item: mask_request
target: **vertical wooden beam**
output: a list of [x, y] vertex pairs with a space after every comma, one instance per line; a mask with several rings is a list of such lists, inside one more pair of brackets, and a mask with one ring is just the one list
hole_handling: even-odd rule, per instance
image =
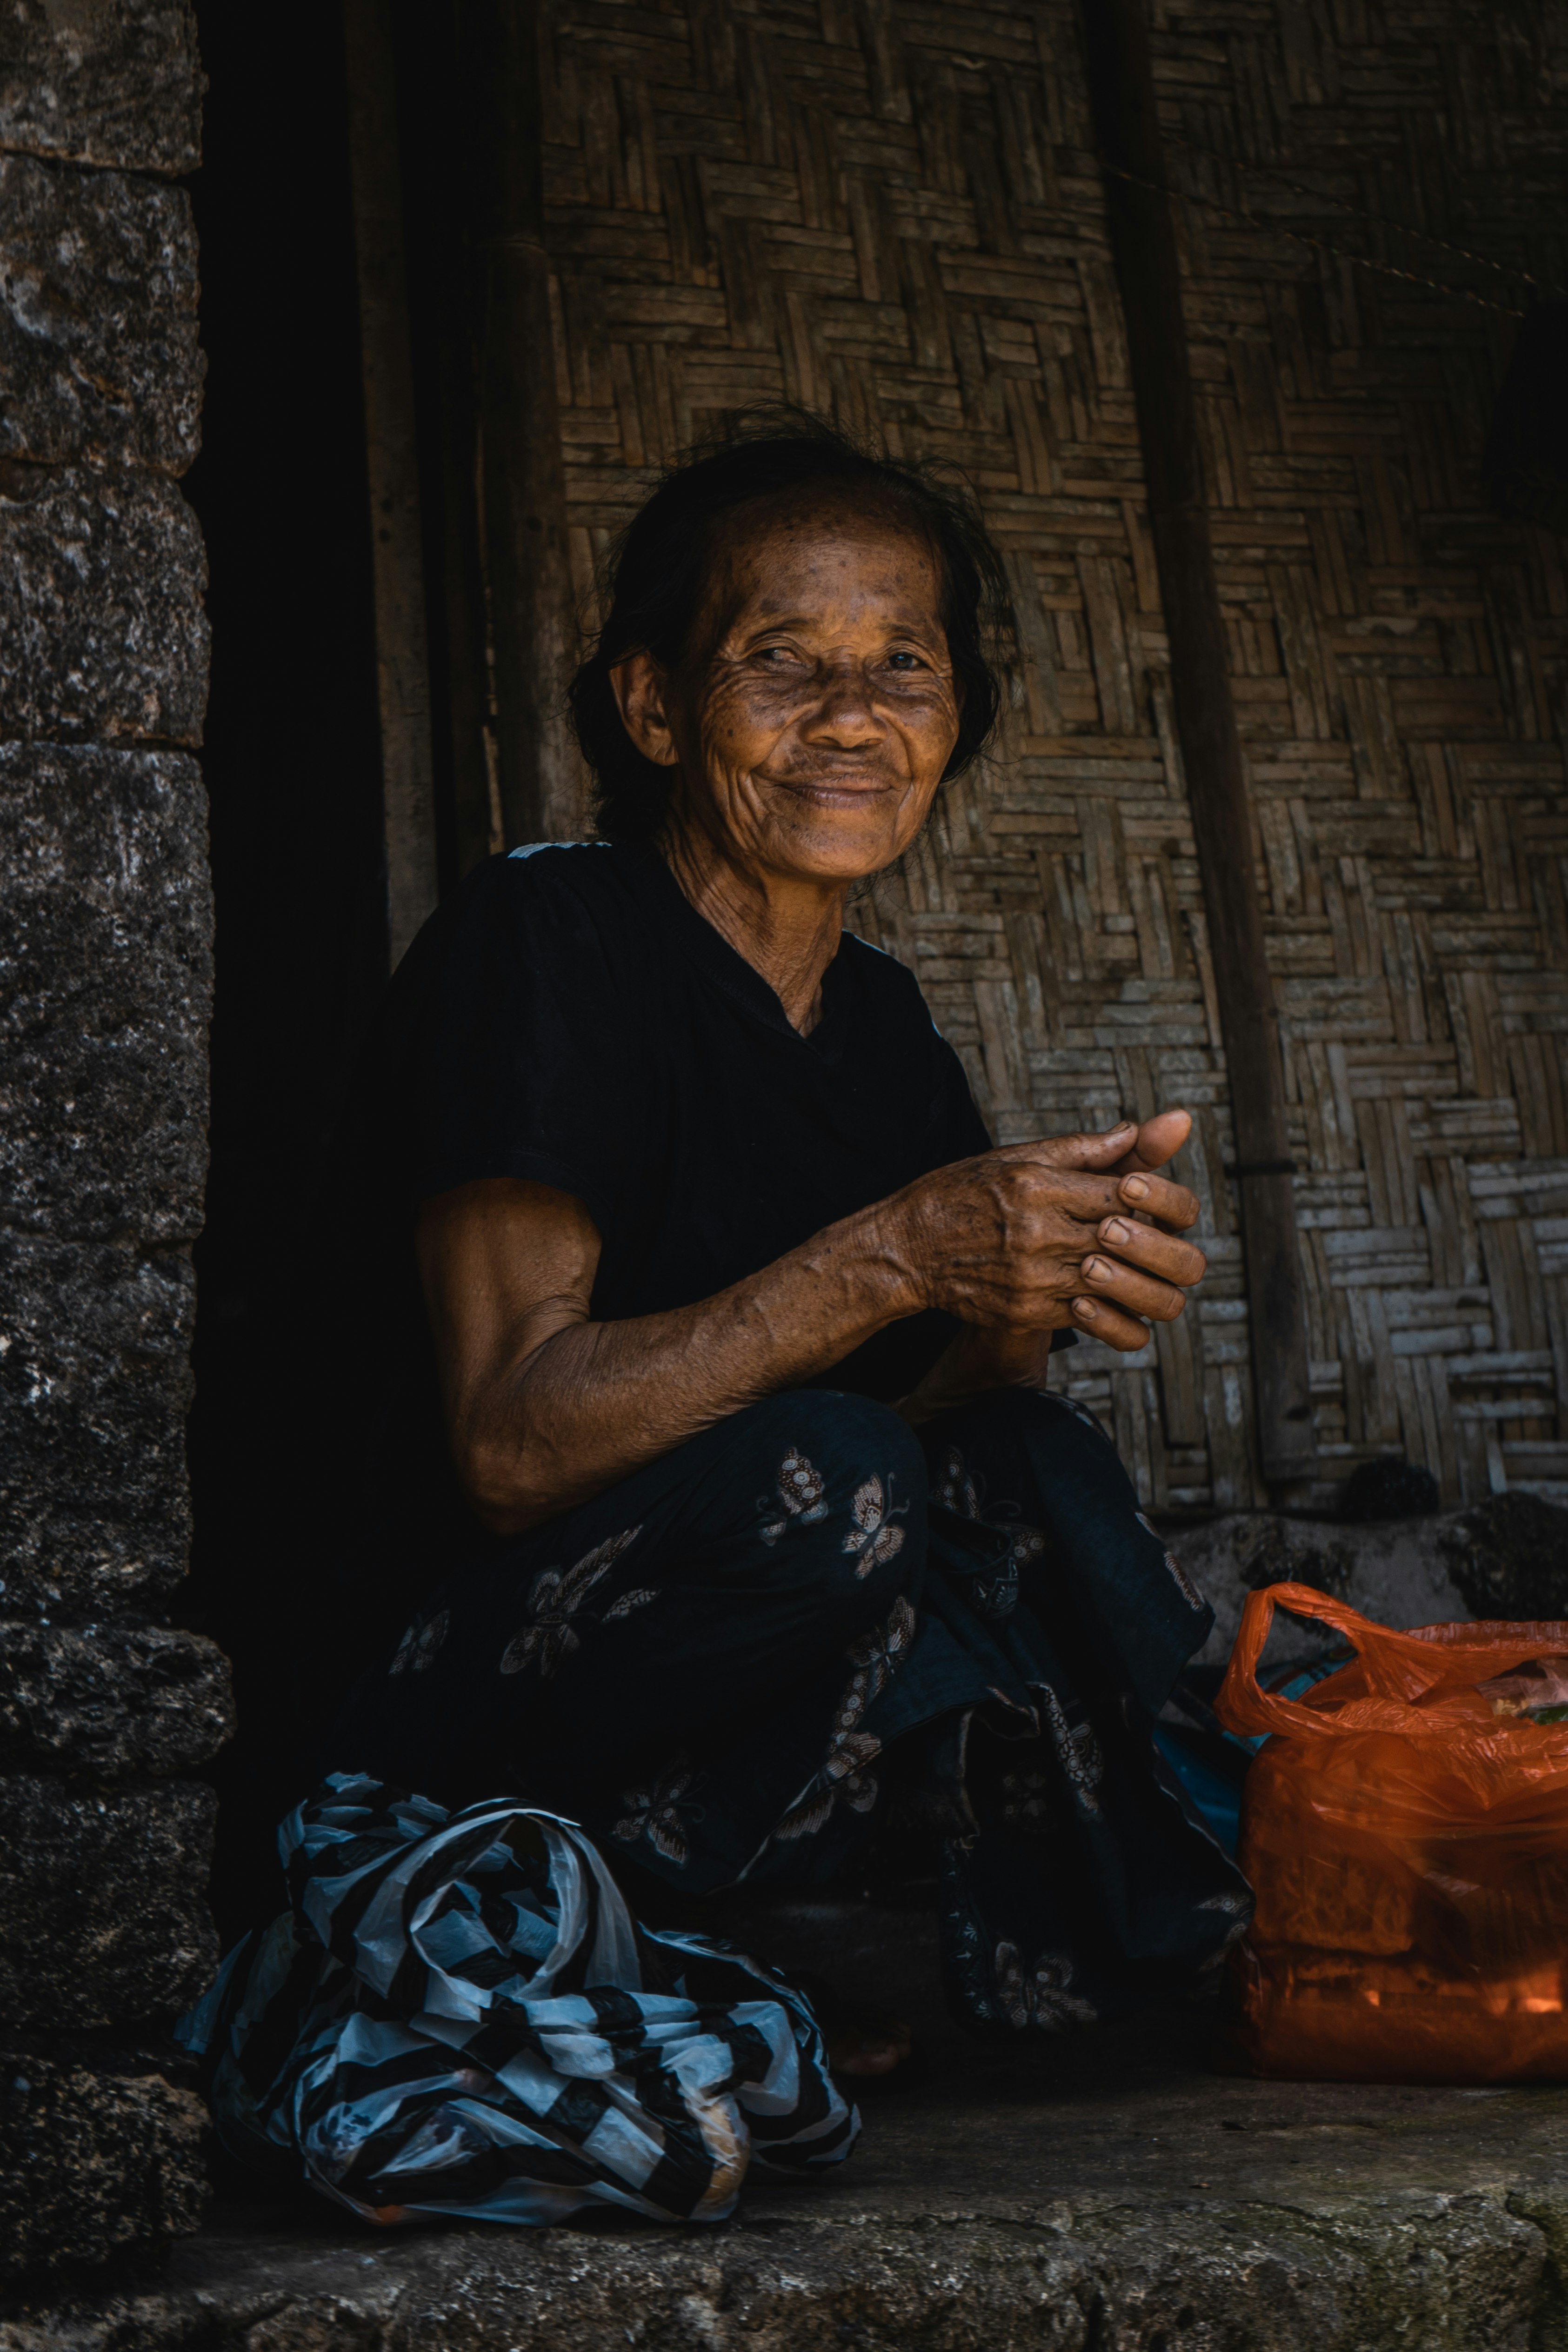
[[437, 876], [428, 657], [413, 390], [411, 360], [391, 0], [344, 0], [351, 175], [360, 303], [383, 791], [390, 960], [393, 968], [436, 903]]
[[544, 245], [538, 0], [461, 0], [464, 79], [473, 97], [480, 177], [476, 253], [478, 284], [477, 457], [495, 698], [495, 731], [500, 814], [507, 842], [576, 837], [582, 830], [580, 767], [565, 718], [564, 698], [573, 650], [572, 604], [548, 261]]
[[1105, 175], [1109, 226], [1124, 318], [1172, 670], [1173, 695], [1206, 904], [1230, 1093], [1246, 1265], [1256, 1418], [1262, 1475], [1274, 1490], [1311, 1477], [1316, 1465], [1304, 1309], [1276, 1003], [1266, 956], [1246, 775], [1230, 690], [1225, 635], [1213, 561], [1175, 237], [1142, 0], [1082, 0], [1092, 99]]
[[480, 513], [476, 373], [478, 334], [476, 259], [481, 191], [474, 92], [462, 58], [465, 10], [462, 0], [392, 0], [396, 28], [398, 84], [407, 126], [402, 153], [413, 379], [420, 435], [438, 846], [443, 888], [507, 844], [500, 809], [495, 743], [494, 685]]

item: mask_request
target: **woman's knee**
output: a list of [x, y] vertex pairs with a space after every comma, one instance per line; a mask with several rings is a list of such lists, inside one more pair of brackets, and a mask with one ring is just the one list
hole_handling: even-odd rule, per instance
[[1054, 1455], [1071, 1454], [1087, 1444], [1092, 1451], [1103, 1447], [1114, 1454], [1114, 1444], [1099, 1417], [1074, 1398], [1034, 1389], [1009, 1388], [990, 1392], [950, 1417], [954, 1435], [972, 1441], [1043, 1446]]
[[816, 1582], [871, 1607], [893, 1598], [925, 1560], [926, 1468], [916, 1433], [892, 1408], [859, 1395], [828, 1391], [796, 1391], [771, 1399], [760, 1416], [769, 1444], [773, 1495], [763, 1504], [762, 1540], [780, 1549], [787, 1538], [800, 1566]]
[[931, 1424], [926, 1433], [933, 1468], [934, 1489], [939, 1499], [967, 1516], [987, 1517], [1004, 1504], [1030, 1524], [1110, 1517], [1122, 1521], [1136, 1509], [1137, 1498], [1113, 1443], [1096, 1417], [1072, 1399], [1034, 1391], [1010, 1389], [991, 1393]]
[[909, 1487], [924, 1482], [924, 1458], [918, 1434], [894, 1407], [860, 1394], [825, 1390], [785, 1391], [752, 1409], [759, 1436], [778, 1446], [804, 1454], [820, 1465], [824, 1478], [838, 1488], [873, 1472]]

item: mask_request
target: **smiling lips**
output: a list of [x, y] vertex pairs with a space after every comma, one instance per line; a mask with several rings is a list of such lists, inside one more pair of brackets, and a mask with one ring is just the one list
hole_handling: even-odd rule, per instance
[[809, 776], [773, 775], [763, 770], [754, 770], [753, 778], [756, 782], [806, 797], [831, 799], [841, 796], [860, 797], [900, 789], [905, 780], [864, 772]]

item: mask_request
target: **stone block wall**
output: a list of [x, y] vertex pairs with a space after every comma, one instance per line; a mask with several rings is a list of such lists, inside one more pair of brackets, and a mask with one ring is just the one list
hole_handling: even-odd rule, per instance
[[194, 758], [206, 691], [204, 549], [177, 481], [195, 453], [202, 380], [194, 238], [181, 174], [197, 164], [202, 82], [189, 0], [10, 0], [0, 35], [0, 2278], [15, 2279], [150, 2246], [194, 2226], [203, 2203], [202, 2107], [181, 2076], [166, 2028], [209, 1977], [216, 1951], [204, 1898], [214, 1799], [195, 1774], [232, 1728], [225, 1664], [214, 1644], [163, 1622], [169, 1595], [184, 1573], [189, 1530], [184, 1437], [193, 1290], [189, 1250], [202, 1221], [212, 934], [204, 784]]

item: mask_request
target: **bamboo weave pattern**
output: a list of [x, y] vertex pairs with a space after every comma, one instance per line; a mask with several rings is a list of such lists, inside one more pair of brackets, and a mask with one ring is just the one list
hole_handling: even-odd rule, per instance
[[[1359, 1458], [1400, 1450], [1437, 1472], [1448, 1502], [1514, 1483], [1568, 1499], [1568, 589], [1560, 540], [1488, 508], [1477, 467], [1511, 331], [1505, 315], [1324, 253], [1324, 244], [1510, 305], [1531, 290], [1487, 261], [1568, 286], [1561, 189], [1568, 108], [1553, 92], [1547, 12], [1451, 0], [1167, 0], [1154, 19], [1170, 183], [1201, 203], [1178, 204], [1191, 348], [1272, 959], [1283, 1011], [1324, 1496]], [[656, 467], [728, 406], [782, 394], [970, 471], [1007, 556], [1018, 609], [1022, 685], [998, 757], [951, 793], [924, 844], [856, 914], [862, 929], [914, 966], [1001, 1140], [1186, 1101], [1198, 1128], [1180, 1171], [1205, 1197], [1212, 1272], [1197, 1309], [1132, 1360], [1082, 1345], [1069, 1360], [1072, 1389], [1108, 1418], [1146, 1497], [1162, 1509], [1237, 1507], [1262, 1498], [1249, 1445], [1248, 1353], [1222, 1061], [1122, 333], [1072, 7], [856, 0], [692, 0], [686, 8], [552, 0], [546, 109], [559, 387], [578, 586]]]

